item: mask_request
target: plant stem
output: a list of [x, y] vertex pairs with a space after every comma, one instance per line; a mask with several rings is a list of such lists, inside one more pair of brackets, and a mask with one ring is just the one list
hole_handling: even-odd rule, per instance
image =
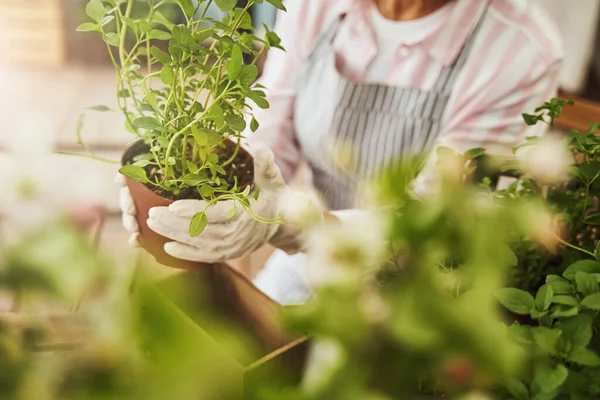
[[[123, 24], [120, 34], [119, 55], [120, 55], [121, 67], [125, 67], [125, 48], [126, 36], [128, 29], [127, 24]], [[133, 0], [128, 0], [126, 9], [124, 17], [129, 18], [133, 7]]]
[[596, 258], [595, 257], [594, 253], [579, 247], [571, 244], [562, 239], [558, 236], [554, 234], [553, 233], [554, 238], [559, 242], [564, 245], [573, 249], [579, 251], [588, 255], [592, 257], [592, 258]]
[[241, 146], [241, 140], [238, 136], [238, 138], [234, 152], [232, 156], [221, 165], [224, 167], [230, 164], [234, 161], [238, 154]]

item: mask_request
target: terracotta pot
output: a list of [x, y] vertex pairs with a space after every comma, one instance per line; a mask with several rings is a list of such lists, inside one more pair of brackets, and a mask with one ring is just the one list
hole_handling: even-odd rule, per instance
[[[147, 222], [149, 215], [149, 210], [154, 207], [167, 206], [175, 201], [162, 197], [143, 184], [131, 178], [126, 178], [126, 182], [137, 210], [137, 219], [140, 234], [139, 239], [139, 244], [155, 258], [158, 263], [171, 267], [181, 269], [196, 269], [208, 266], [211, 264], [181, 260], [168, 255], [164, 250], [164, 245], [172, 240], [158, 234], [153, 231], [148, 227]], [[122, 159], [122, 165], [124, 165], [135, 156], [147, 152], [147, 145], [141, 141], [134, 143], [125, 150]], [[245, 153], [251, 160], [251, 156], [243, 149], [239, 151]]]

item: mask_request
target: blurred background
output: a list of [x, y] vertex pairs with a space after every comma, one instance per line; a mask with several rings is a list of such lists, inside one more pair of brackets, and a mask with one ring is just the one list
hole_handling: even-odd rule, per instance
[[[5, 185], [9, 183], [15, 169], [36, 175], [49, 208], [59, 206], [86, 208], [92, 212], [106, 217], [100, 240], [115, 258], [128, 255], [126, 235], [121, 228], [117, 202], [118, 194], [113, 181], [117, 164], [103, 163], [83, 157], [47, 154], [57, 152], [81, 152], [76, 135], [79, 118], [86, 108], [100, 104], [115, 108], [115, 74], [108, 58], [104, 42], [94, 33], [79, 33], [74, 29], [86, 19], [84, 8], [87, 0], [0, 0], [0, 47], [1, 113], [3, 128], [0, 132], [0, 179]], [[600, 0], [539, 0], [556, 22], [564, 37], [566, 56], [560, 85], [564, 96], [581, 98], [578, 108], [566, 116], [566, 125], [600, 119]], [[82, 126], [82, 138], [99, 156], [118, 161], [123, 148], [133, 137], [124, 131], [121, 113], [100, 113], [87, 111]], [[264, 24], [273, 28], [276, 10], [265, 2], [251, 9], [255, 26], [260, 30]]]

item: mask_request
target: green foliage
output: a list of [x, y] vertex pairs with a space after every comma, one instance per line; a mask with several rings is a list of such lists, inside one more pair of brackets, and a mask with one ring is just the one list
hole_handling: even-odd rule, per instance
[[[244, 208], [248, 207], [248, 198], [241, 192], [253, 182], [238, 182], [232, 177], [239, 166], [235, 165], [247, 117], [254, 132], [259, 125], [250, 113], [249, 99], [263, 109], [269, 106], [261, 87], [253, 85], [257, 75], [256, 60], [271, 47], [281, 48], [279, 39], [275, 33], [268, 31], [264, 40], [254, 35], [248, 10], [254, 4], [263, 1], [249, 0], [243, 8], [236, 7], [237, 0], [215, 0], [214, 4], [229, 14], [220, 22], [206, 16], [212, 0], [200, 0], [195, 7], [191, 0], [91, 0], [86, 7], [86, 13], [93, 22], [87, 22], [78, 27], [78, 31], [97, 31], [102, 36], [117, 73], [117, 95], [119, 108], [126, 117], [126, 127], [149, 146], [149, 153], [140, 156], [146, 162], [142, 169], [125, 167], [120, 172], [172, 198], [200, 198], [212, 204], [219, 200], [231, 199]], [[175, 3], [181, 11], [170, 19], [163, 11]], [[96, 106], [92, 110], [108, 112], [108, 107]], [[280, 1], [270, 0], [274, 6], [284, 9]], [[189, 231], [199, 234], [198, 225]], [[190, 172], [197, 178], [190, 179]]]
[[[598, 241], [598, 197], [600, 193], [600, 160], [598, 151], [600, 147], [599, 124], [591, 124], [587, 132], [569, 131], [566, 136], [568, 147], [578, 161], [571, 166], [569, 182], [546, 185], [538, 183], [530, 176], [523, 174], [508, 188], [494, 192], [497, 198], [508, 205], [520, 199], [535, 198], [542, 200], [557, 217], [562, 227], [564, 243], [560, 245], [556, 254], [540, 249], [539, 245], [523, 238], [515, 238], [512, 247], [519, 261], [519, 266], [511, 272], [510, 285], [529, 291], [537, 290], [543, 282], [544, 275], [553, 274], [561, 274], [564, 269], [575, 262], [595, 254]], [[553, 99], [537, 109], [535, 115], [524, 115], [526, 122], [531, 125], [541, 122], [553, 127], [564, 106], [573, 104], [572, 101]], [[535, 145], [539, 138], [528, 138], [528, 142], [518, 148]], [[513, 170], [515, 166], [509, 162], [502, 170]], [[583, 267], [585, 272], [590, 272]]]

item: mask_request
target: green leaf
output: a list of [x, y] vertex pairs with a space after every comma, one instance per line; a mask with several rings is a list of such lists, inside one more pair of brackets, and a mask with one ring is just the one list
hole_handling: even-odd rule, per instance
[[564, 365], [560, 364], [553, 366], [542, 364], [535, 368], [534, 381], [543, 393], [551, 392], [560, 387], [566, 380], [568, 376], [568, 370]]
[[217, 127], [222, 128], [224, 125], [224, 114], [222, 109], [220, 105], [215, 103], [213, 103], [206, 115], [207, 118], [213, 121], [214, 121], [217, 126]]
[[146, 183], [150, 181], [147, 177], [146, 172], [142, 167], [135, 165], [127, 165], [120, 168], [119, 171], [122, 175], [133, 179], [142, 183]]
[[107, 25], [109, 23], [115, 19], [115, 17], [111, 15], [106, 15], [108, 16], [104, 16], [100, 22], [100, 24], [102, 27]]
[[113, 111], [112, 109], [106, 106], [102, 105], [98, 105], [96, 106], [88, 107], [87, 109], [89, 110], [101, 112]]
[[133, 125], [138, 128], [145, 129], [156, 129], [161, 128], [161, 125], [158, 120], [152, 117], [140, 117], [133, 121]]
[[249, 90], [244, 92], [244, 94], [248, 96], [258, 107], [264, 109], [269, 108], [269, 104], [267, 100], [266, 101], [264, 92], [259, 91], [255, 90]]
[[186, 165], [188, 169], [189, 172], [193, 174], [197, 174], [199, 171], [199, 167], [191, 161], [187, 160], [186, 161]]
[[496, 291], [496, 297], [503, 306], [509, 310], [517, 314], [526, 315], [530, 313], [534, 309], [535, 305], [534, 299], [532, 295], [525, 291], [513, 288], [504, 288]]
[[169, 54], [163, 51], [154, 45], [151, 49], [151, 54], [152, 56], [163, 64], [168, 64], [171, 62], [171, 58]]
[[193, 42], [193, 38], [190, 31], [188, 27], [180, 24], [173, 27], [172, 32], [172, 37], [175, 42], [184, 46], [188, 46]]
[[541, 286], [536, 295], [535, 302], [535, 306], [537, 310], [542, 311], [547, 310], [551, 303], [554, 294], [552, 289], [549, 285], [545, 284], [546, 285]]
[[599, 292], [600, 290], [598, 283], [595, 278], [588, 273], [579, 270], [576, 274], [575, 278], [578, 290], [586, 296]]
[[562, 337], [574, 346], [582, 346], [584, 347], [588, 345], [592, 337], [592, 318], [586, 314], [579, 314], [579, 315], [559, 321], [558, 327], [562, 332]]
[[157, 11], [155, 11], [153, 15], [152, 23], [153, 22], [162, 25], [170, 31], [171, 31], [174, 25], [173, 22], [169, 21], [163, 14]]
[[600, 366], [600, 357], [593, 351], [585, 347], [577, 346], [571, 350], [567, 358], [569, 361], [574, 362], [583, 366], [596, 367]]
[[246, 129], [246, 124], [245, 120], [241, 117], [237, 115], [227, 115], [225, 118], [225, 122], [233, 131], [238, 132], [242, 132]]
[[212, 186], [208, 184], [205, 184], [200, 187], [200, 193], [203, 198], [210, 198], [214, 195], [215, 191], [215, 190]]
[[239, 76], [239, 81], [245, 86], [250, 86], [256, 79], [258, 75], [258, 69], [256, 65], [250, 64], [252, 65], [243, 65]]
[[277, 8], [283, 11], [287, 11], [281, 0], [267, 0], [267, 2], [271, 4]]
[[234, 206], [230, 211], [227, 216], [227, 219], [231, 219], [232, 218], [237, 214], [238, 210], [237, 206]]
[[145, 160], [141, 160], [134, 162], [136, 163], [132, 164], [143, 168], [151, 164], [152, 164], [152, 162], [148, 160], [144, 159]]
[[175, 165], [176, 163], [176, 159], [173, 157], [169, 157], [167, 160], [167, 164], [170, 165]]
[[204, 212], [199, 212], [194, 215], [190, 224], [189, 229], [189, 233], [191, 237], [196, 237], [200, 235], [204, 230], [208, 223], [208, 218]]
[[259, 128], [259, 124], [258, 121], [254, 118], [256, 117], [252, 116], [251, 123], [250, 122], [250, 127], [252, 132], [257, 132], [255, 131]]
[[196, 126], [192, 126], [192, 134], [196, 143], [200, 146], [206, 146], [208, 143], [208, 135], [205, 129], [200, 129]]
[[577, 307], [579, 304], [576, 298], [566, 295], [557, 295], [552, 298], [552, 303], [554, 303], [564, 305]]
[[572, 264], [566, 268], [562, 275], [566, 278], [571, 281], [575, 280], [576, 273], [579, 271], [590, 273], [600, 273], [600, 265], [597, 261], [591, 260], [581, 260]]
[[522, 116], [526, 124], [530, 126], [536, 125], [540, 118], [538, 115], [522, 114]]
[[600, 310], [600, 293], [594, 293], [584, 298], [581, 302], [582, 305], [590, 309], [595, 310]]
[[227, 71], [228, 76], [232, 80], [236, 80], [240, 73], [242, 69], [243, 62], [243, 58], [241, 50], [239, 45], [235, 44], [232, 49]]
[[548, 275], [546, 278], [546, 283], [553, 288], [552, 289], [555, 294], [570, 294], [575, 292], [574, 288], [569, 281], [559, 276], [555, 275]]
[[76, 31], [80, 32], [99, 31], [100, 31], [100, 26], [97, 24], [89, 22], [87, 22], [80, 25], [76, 28]]
[[139, 23], [140, 31], [144, 34], [150, 32], [151, 28], [151, 26], [149, 22], [145, 20], [139, 20], [138, 25]]
[[162, 82], [166, 85], [171, 85], [174, 81], [174, 74], [169, 64], [164, 64], [160, 72], [160, 78]]
[[221, 11], [228, 12], [232, 10], [236, 6], [237, 2], [237, 0], [215, 0], [216, 5], [218, 6]]
[[554, 318], [559, 318], [564, 317], [562, 318], [571, 317], [576, 315], [580, 312], [578, 307], [569, 307], [560, 305], [554, 308], [553, 307], [552, 316]]
[[551, 354], [556, 354], [556, 345], [561, 335], [561, 331], [559, 330], [540, 326], [532, 328], [532, 333], [534, 341], [544, 352]]
[[600, 261], [600, 240], [599, 240], [596, 245], [594, 253], [597, 261]]
[[185, 175], [179, 180], [189, 186], [197, 186], [207, 181], [207, 178], [196, 174], [194, 173], [190, 173]]
[[103, 40], [108, 44], [112, 46], [117, 47], [120, 45], [120, 38], [117, 34], [113, 32], [108, 32], [110, 33], [103, 34]]
[[485, 149], [483, 148], [475, 148], [467, 151], [464, 155], [465, 160], [471, 160], [478, 157], [483, 156], [481, 155], [485, 154]]
[[158, 29], [154, 29], [149, 32], [148, 36], [150, 39], [163, 40], [168, 40], [172, 38], [172, 35], [169, 33]]
[[87, 15], [91, 18], [97, 22], [100, 22], [102, 18], [106, 15], [106, 11], [104, 6], [100, 0], [91, 0], [86, 6], [85, 10]]
[[169, 140], [165, 137], [164, 136], [160, 136], [156, 138], [156, 142], [164, 149], [166, 149], [167, 148], [169, 144]]
[[525, 385], [521, 382], [514, 379], [510, 379], [505, 385], [506, 390], [510, 393], [514, 400], [529, 400], [529, 393]]
[[194, 18], [194, 6], [192, 0], [176, 0], [177, 3], [185, 14], [190, 18]]

